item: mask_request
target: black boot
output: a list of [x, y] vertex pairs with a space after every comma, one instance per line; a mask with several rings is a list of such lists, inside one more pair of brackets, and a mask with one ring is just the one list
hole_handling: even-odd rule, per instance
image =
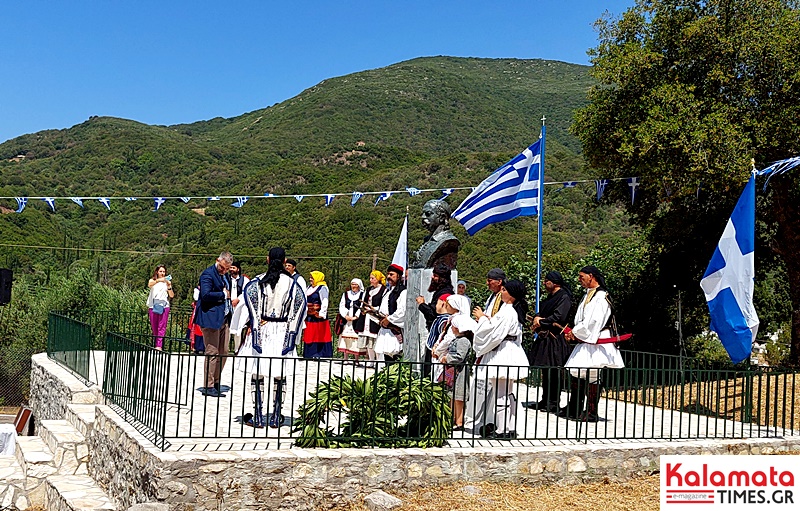
[[601, 420], [599, 416], [598, 409], [600, 394], [600, 383], [589, 383], [587, 391], [588, 396], [586, 413], [583, 416], [583, 420], [587, 422], [597, 422]]
[[586, 390], [585, 387], [585, 380], [579, 378], [571, 377], [570, 386], [570, 395], [568, 403], [566, 407], [560, 409], [558, 413], [558, 417], [573, 419], [579, 419], [583, 411]]
[[269, 418], [269, 424], [270, 428], [279, 428], [282, 424], [284, 420], [284, 416], [281, 414], [283, 386], [284, 387], [286, 383], [285, 378], [281, 379], [276, 378], [274, 381], [274, 392], [275, 396], [273, 406], [273, 411]]

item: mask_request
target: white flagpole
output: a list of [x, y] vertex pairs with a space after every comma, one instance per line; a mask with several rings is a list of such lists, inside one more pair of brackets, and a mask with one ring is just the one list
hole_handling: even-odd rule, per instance
[[540, 293], [542, 266], [541, 267], [542, 251], [543, 210], [543, 203], [544, 189], [543, 185], [544, 181], [545, 151], [545, 137], [546, 129], [545, 125], [546, 117], [542, 116], [540, 155], [539, 184], [538, 227], [537, 250], [537, 270], [536, 279], [535, 312], [539, 312]]

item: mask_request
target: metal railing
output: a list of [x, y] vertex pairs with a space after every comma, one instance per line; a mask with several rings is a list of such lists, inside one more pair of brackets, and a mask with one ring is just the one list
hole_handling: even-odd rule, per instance
[[[111, 334], [107, 337], [104, 391], [111, 401], [162, 450], [174, 442], [220, 439], [255, 442], [268, 447], [303, 446], [472, 446], [511, 442], [515, 445], [547, 440], [582, 441], [605, 439], [656, 439], [737, 438], [796, 435], [800, 429], [797, 401], [800, 382], [794, 373], [781, 371], [704, 369], [700, 363], [665, 355], [626, 353], [626, 368], [600, 370], [600, 384], [590, 384], [597, 375], [583, 371], [580, 379], [557, 367], [536, 368], [495, 366], [423, 366], [423, 374], [413, 371], [421, 365], [395, 361], [353, 365], [334, 359], [267, 358], [226, 355], [213, 358], [191, 353], [183, 338], [165, 338], [163, 351], [154, 349], [149, 334]], [[527, 410], [521, 402], [537, 402], [543, 398], [539, 384], [543, 375], [557, 386], [558, 409]], [[216, 364], [221, 376], [220, 396], [209, 390], [207, 379], [209, 364]], [[464, 377], [437, 376], [441, 369], [460, 369]], [[467, 396], [466, 403], [456, 403], [454, 394]], [[464, 423], [463, 431], [452, 427]]]
[[49, 358], [57, 362], [70, 371], [77, 377], [87, 384], [96, 383], [91, 381], [90, 370], [90, 361], [92, 353], [92, 326], [88, 324], [57, 313], [50, 312], [48, 319], [47, 353]]

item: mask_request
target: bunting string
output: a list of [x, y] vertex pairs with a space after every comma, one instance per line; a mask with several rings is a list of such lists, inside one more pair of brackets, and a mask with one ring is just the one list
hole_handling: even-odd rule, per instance
[[[272, 194], [268, 193], [261, 195], [247, 196], [229, 195], [207, 196], [122, 196], [118, 197], [106, 196], [33, 196], [26, 197], [12, 196], [0, 196], [0, 200], [15, 200], [17, 205], [16, 212], [21, 214], [29, 200], [35, 200], [44, 201], [51, 211], [55, 211], [55, 201], [69, 200], [82, 208], [85, 206], [84, 201], [96, 201], [102, 204], [107, 210], [111, 211], [113, 202], [117, 201], [132, 202], [140, 200], [153, 201], [153, 211], [158, 211], [168, 201], [179, 201], [187, 205], [191, 200], [214, 201], [233, 201], [230, 205], [237, 208], [242, 208], [249, 200], [293, 198], [298, 202], [302, 202], [305, 198], [319, 197], [324, 199], [324, 206], [329, 207], [336, 197], [350, 197], [350, 206], [355, 206], [363, 196], [375, 196], [374, 205], [387, 201], [396, 194], [408, 194], [411, 198], [425, 193], [434, 192], [439, 194], [438, 200], [445, 199], [456, 191], [465, 190], [473, 191], [476, 187], [458, 187], [421, 189], [414, 187], [408, 187], [401, 190], [375, 191], [356, 191], [345, 193]], [[594, 183], [597, 189], [596, 199], [600, 200], [608, 183], [615, 181], [626, 181], [630, 190], [632, 204], [635, 199], [637, 188], [641, 183], [641, 179], [636, 177], [624, 177], [595, 180], [557, 181], [545, 182], [544, 186], [560, 186], [559, 191], [585, 183]]]

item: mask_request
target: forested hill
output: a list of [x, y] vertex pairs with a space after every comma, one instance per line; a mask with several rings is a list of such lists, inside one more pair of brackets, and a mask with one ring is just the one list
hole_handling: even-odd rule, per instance
[[[188, 205], [173, 199], [154, 213], [152, 201], [113, 202], [111, 212], [96, 201], [86, 201], [83, 209], [67, 200], [57, 201], [54, 213], [42, 201], [31, 201], [21, 214], [0, 214], [1, 264], [40, 276], [86, 265], [108, 283], [142, 286], [157, 261], [170, 265], [183, 298], [187, 295], [198, 272], [212, 261], [208, 256], [192, 256], [228, 249], [243, 255], [247, 274], [263, 269], [263, 255], [276, 243], [285, 246], [290, 255], [310, 258], [301, 264], [304, 273], [317, 268], [335, 274], [337, 284], [353, 275], [364, 277], [371, 261], [353, 261], [342, 257], [377, 255], [390, 260], [407, 205], [412, 213], [410, 246], [418, 246], [424, 234], [416, 219], [425, 200], [439, 197], [435, 194], [398, 195], [373, 207], [374, 197], [367, 196], [353, 208], [343, 196], [326, 209], [321, 198], [252, 200], [239, 210], [230, 206], [231, 201], [209, 202], [204, 197], [222, 195], [300, 194], [475, 186], [495, 168], [537, 139], [542, 116], [547, 116], [547, 180], [577, 179], [586, 176], [576, 140], [567, 132], [575, 108], [584, 104], [591, 82], [587, 67], [552, 61], [435, 57], [419, 59], [327, 80], [282, 103], [237, 117], [170, 126], [151, 126], [123, 119], [94, 117], [69, 129], [44, 131], [15, 138], [0, 145], [0, 195], [8, 197], [49, 196], [193, 196]], [[545, 250], [564, 260], [582, 255], [599, 241], [624, 236], [628, 229], [624, 215], [616, 206], [593, 206], [593, 188], [547, 191]], [[460, 271], [478, 281], [488, 265], [504, 263], [510, 254], [521, 254], [536, 246], [535, 220], [518, 219], [486, 229], [471, 239], [458, 224], [453, 230], [464, 241]], [[449, 201], [455, 207], [467, 194], [457, 191]], [[7, 246], [13, 244], [58, 247], [48, 250]], [[16, 209], [15, 201], [6, 201], [5, 208]], [[111, 250], [86, 252], [78, 247]]]

